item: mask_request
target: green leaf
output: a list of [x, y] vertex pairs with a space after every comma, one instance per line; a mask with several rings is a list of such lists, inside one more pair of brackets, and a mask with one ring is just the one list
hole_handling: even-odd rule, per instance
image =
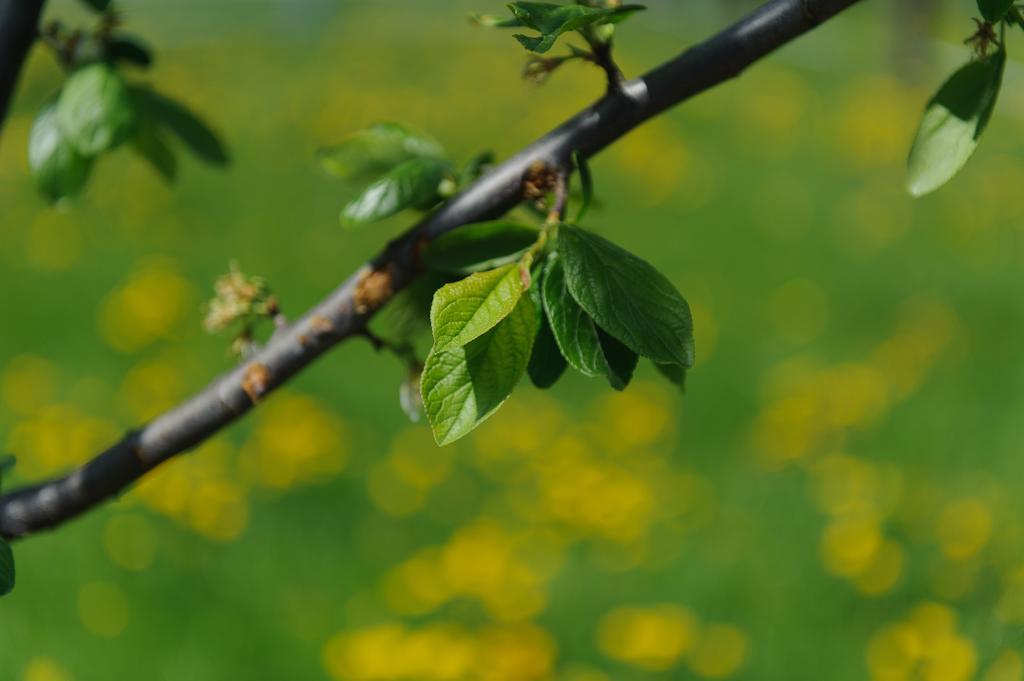
[[563, 374], [568, 365], [559, 349], [549, 323], [545, 315], [540, 315], [541, 319], [538, 333], [534, 343], [527, 370], [532, 382], [537, 388], [546, 389], [554, 385]]
[[687, 373], [687, 368], [674, 364], [665, 364], [654, 362], [653, 364], [658, 371], [667, 379], [681, 390], [685, 390], [685, 385]]
[[29, 165], [38, 187], [43, 195], [51, 201], [76, 195], [85, 185], [92, 167], [92, 160], [84, 157], [67, 141], [57, 122], [56, 103], [50, 103], [43, 108], [37, 116], [29, 136], [28, 157]]
[[562, 261], [556, 254], [549, 258], [542, 281], [542, 289], [545, 311], [554, 337], [562, 355], [573, 368], [588, 377], [605, 376], [608, 372], [608, 367], [594, 321], [571, 296], [565, 282], [565, 274]]
[[606, 375], [611, 387], [616, 390], [624, 390], [631, 380], [639, 360], [638, 355], [616, 339], [608, 334], [598, 326], [597, 331], [603, 355], [606, 361], [607, 370]]
[[173, 183], [177, 173], [177, 160], [167, 143], [157, 130], [150, 126], [145, 126], [137, 131], [132, 141], [134, 150], [143, 158], [148, 161], [163, 179], [169, 184]]
[[137, 120], [136, 103], [131, 91], [119, 75], [109, 64], [93, 63], [79, 69], [70, 75], [58, 99], [56, 112], [58, 124], [64, 136], [83, 156], [92, 157], [119, 145], [131, 136]]
[[576, 217], [577, 222], [581, 221], [586, 214], [591, 204], [593, 196], [593, 178], [586, 160], [579, 152], [575, 152], [573, 158], [576, 165], [581, 186], [582, 199], [580, 207]]
[[471, 159], [461, 173], [459, 179], [459, 187], [465, 187], [471, 184], [481, 177], [490, 165], [494, 164], [495, 158], [494, 152], [488, 151], [484, 151], [479, 153]]
[[580, 30], [590, 26], [618, 23], [636, 12], [645, 8], [640, 5], [625, 5], [614, 8], [601, 8], [575, 4], [562, 5], [537, 2], [513, 2], [509, 6], [515, 17], [531, 28], [539, 32], [540, 36], [534, 37], [518, 34], [514, 36], [526, 49], [539, 53], [546, 53], [561, 35], [567, 32]]
[[367, 187], [361, 195], [346, 205], [341, 214], [341, 224], [349, 228], [381, 220], [409, 208], [428, 209], [440, 200], [440, 185], [450, 172], [450, 167], [446, 161], [428, 157], [420, 157], [404, 162]]
[[518, 383], [527, 366], [537, 329], [537, 313], [535, 305], [529, 296], [522, 296], [511, 312], [488, 332], [464, 346], [440, 350], [435, 346], [427, 358], [421, 380], [423, 402], [436, 442], [440, 445], [448, 444], [466, 435], [501, 406]]
[[517, 223], [504, 221], [494, 221], [466, 225], [441, 235], [430, 243], [423, 251], [421, 257], [424, 263], [431, 269], [463, 274], [490, 269], [518, 260], [522, 253], [533, 245], [539, 237], [539, 231], [535, 228]]
[[687, 303], [667, 278], [643, 260], [596, 234], [566, 224], [559, 227], [558, 250], [564, 263], [566, 286], [572, 296], [599, 326], [637, 353], [654, 361], [691, 367], [694, 357], [691, 313]]
[[526, 24], [521, 20], [515, 17], [500, 17], [492, 15], [475, 14], [470, 14], [470, 21], [484, 28], [511, 28], [526, 27]]
[[543, 280], [544, 308], [557, 346], [565, 360], [578, 371], [588, 377], [604, 376], [615, 390], [623, 390], [630, 381], [638, 361], [638, 355], [599, 327], [571, 295], [566, 285], [564, 266], [556, 254], [549, 258]]
[[124, 61], [145, 68], [151, 66], [153, 61], [152, 52], [148, 46], [138, 38], [126, 36], [120, 36], [110, 40], [106, 48], [108, 58], [114, 61]]
[[535, 279], [528, 292], [537, 310], [538, 320], [538, 330], [527, 369], [532, 382], [537, 388], [546, 389], [554, 385], [563, 374], [568, 365], [559, 348], [544, 310], [543, 295], [543, 272], [547, 264], [546, 260], [534, 267]]
[[200, 118], [180, 103], [148, 88], [136, 87], [133, 92], [143, 111], [149, 118], [175, 135], [195, 155], [202, 160], [213, 165], [224, 166], [230, 161], [227, 150], [215, 132]]
[[913, 196], [918, 197], [934, 191], [954, 176], [974, 153], [990, 118], [996, 102], [1006, 61], [1006, 52], [1001, 49], [988, 57], [973, 61], [960, 68], [943, 85], [927, 106], [909, 154], [908, 164], [907, 189]]
[[111, 4], [111, 0], [82, 0], [85, 4], [89, 6], [95, 10], [99, 12], [103, 12], [107, 10]]
[[518, 264], [510, 264], [493, 270], [473, 274], [462, 280], [443, 286], [435, 293], [431, 309], [431, 323], [435, 350], [439, 351], [463, 346], [481, 336], [495, 326], [515, 308], [525, 289], [524, 276]]
[[410, 372], [400, 386], [399, 393], [399, 402], [403, 411], [412, 423], [418, 423], [421, 418], [423, 410], [423, 406], [420, 388], [420, 381], [421, 379], [420, 370]]
[[0, 596], [6, 595], [12, 591], [15, 585], [15, 567], [13, 554], [9, 545], [2, 539], [0, 539]]
[[323, 168], [330, 173], [346, 179], [363, 179], [375, 177], [391, 170], [403, 162], [420, 157], [443, 157], [443, 148], [434, 140], [405, 126], [395, 123], [378, 123], [367, 129], [355, 133], [337, 144], [318, 149], [316, 155]]
[[1000, 21], [1014, 4], [1014, 0], [977, 0], [977, 4], [979, 11], [984, 19], [989, 22], [994, 23]]

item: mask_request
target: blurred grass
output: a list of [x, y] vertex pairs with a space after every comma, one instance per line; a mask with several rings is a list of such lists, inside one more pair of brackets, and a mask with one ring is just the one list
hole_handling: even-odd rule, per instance
[[[1014, 485], [1020, 475], [1023, 318], [1017, 292], [1022, 266], [1019, 66], [1011, 65], [1007, 90], [979, 154], [952, 186], [916, 204], [901, 193], [904, 153], [928, 91], [964, 53], [956, 47], [970, 3], [951, 3], [928, 69], [911, 82], [895, 79], [886, 6], [862, 6], [725, 85], [637, 131], [593, 162], [603, 208], [587, 222], [668, 272], [694, 306], [699, 360], [683, 398], [646, 368], [622, 396], [575, 376], [546, 396], [524, 385], [479, 435], [445, 451], [434, 449], [424, 428], [406, 425], [396, 402], [402, 367], [356, 341], [332, 353], [244, 422], [165, 468], [124, 498], [56, 532], [17, 544], [19, 587], [0, 607], [0, 677], [31, 681], [254, 678], [573, 680], [670, 678], [1020, 680], [1024, 527]], [[187, 160], [172, 190], [126, 151], [103, 160], [84, 198], [52, 209], [34, 197], [23, 149], [34, 109], [60, 82], [49, 54], [34, 52], [0, 148], [0, 438], [18, 457], [21, 483], [63, 470], [228, 368], [227, 341], [201, 334], [201, 304], [231, 258], [270, 281], [289, 315], [307, 308], [409, 222], [408, 216], [359, 232], [341, 231], [336, 213], [353, 191], [320, 174], [312, 150], [377, 120], [400, 120], [432, 132], [460, 160], [485, 147], [505, 157], [585, 104], [602, 89], [600, 74], [569, 66], [542, 89], [518, 81], [522, 58], [510, 36], [473, 30], [462, 22], [466, 10], [498, 10], [475, 2], [156, 3], [124, 2], [129, 27], [154, 42], [159, 61], [147, 80], [192, 104], [226, 134], [235, 162], [222, 174]], [[658, 4], [620, 33], [619, 50], [626, 73], [638, 74], [734, 16], [740, 3]], [[71, 2], [56, 2], [51, 16], [84, 16]]]

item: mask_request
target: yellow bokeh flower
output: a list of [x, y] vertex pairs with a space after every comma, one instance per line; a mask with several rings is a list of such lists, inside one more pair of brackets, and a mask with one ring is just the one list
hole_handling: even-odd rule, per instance
[[674, 605], [660, 605], [649, 607], [620, 607], [606, 614], [599, 623], [597, 641], [599, 649], [610, 658], [650, 671], [660, 671], [674, 667], [686, 653], [690, 651], [698, 640], [699, 626], [696, 616], [687, 609]]

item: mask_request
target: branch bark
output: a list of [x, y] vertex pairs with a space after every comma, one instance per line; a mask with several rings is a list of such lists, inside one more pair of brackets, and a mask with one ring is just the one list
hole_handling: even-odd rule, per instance
[[22, 66], [30, 48], [38, 35], [38, 25], [44, 0], [0, 0], [0, 128], [6, 116]]
[[860, 0], [771, 0], [732, 26], [641, 77], [624, 84], [497, 167], [398, 238], [294, 324], [278, 332], [265, 347], [245, 363], [218, 378], [197, 395], [139, 429], [66, 476], [14, 491], [0, 498], [0, 535], [13, 539], [59, 525], [111, 497], [169, 458], [191, 449], [247, 412], [260, 400], [343, 339], [362, 334], [370, 317], [422, 271], [417, 256], [424, 243], [462, 225], [499, 217], [522, 200], [522, 181], [529, 168], [540, 161], [554, 168], [571, 167], [571, 157], [577, 150], [585, 157], [592, 156], [641, 123], [692, 96], [738, 75], [746, 67]]

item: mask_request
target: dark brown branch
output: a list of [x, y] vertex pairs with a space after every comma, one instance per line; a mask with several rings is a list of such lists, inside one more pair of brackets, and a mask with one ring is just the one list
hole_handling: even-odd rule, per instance
[[7, 114], [19, 76], [23, 64], [30, 48], [38, 35], [38, 26], [44, 0], [0, 0], [0, 129]]
[[135, 432], [68, 475], [10, 493], [0, 498], [0, 535], [12, 539], [57, 526], [113, 496], [164, 461], [194, 447], [247, 412], [252, 406], [340, 341], [362, 333], [369, 318], [422, 271], [416, 255], [424, 242], [465, 224], [498, 217], [521, 201], [524, 174], [539, 162], [555, 168], [571, 167], [574, 152], [590, 157], [644, 121], [698, 93], [736, 76], [746, 67], [859, 0], [772, 0], [724, 31], [640, 78], [624, 83], [621, 89], [608, 95], [495, 168], [400, 237], [299, 320], [283, 330], [243, 365], [218, 378], [199, 394]]
[[625, 81], [625, 76], [615, 61], [612, 52], [612, 40], [598, 41], [591, 42], [591, 46], [594, 63], [598, 65], [605, 73], [607, 81], [607, 92], [609, 95], [613, 94], [622, 87]]

